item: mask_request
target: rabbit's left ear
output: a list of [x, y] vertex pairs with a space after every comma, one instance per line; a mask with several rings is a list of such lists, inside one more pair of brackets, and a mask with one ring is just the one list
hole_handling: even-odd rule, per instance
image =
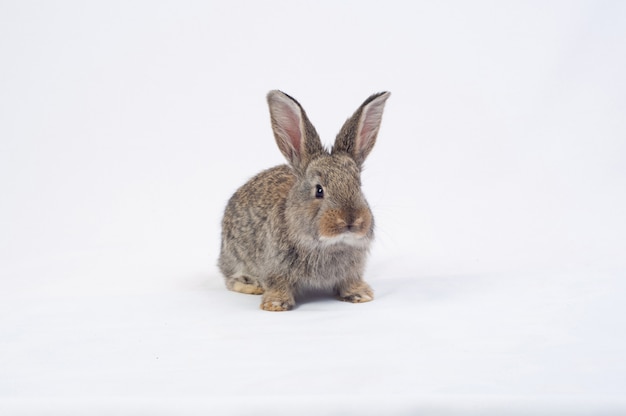
[[382, 92], [370, 96], [344, 124], [337, 137], [334, 145], [332, 149], [332, 153], [339, 152], [345, 152], [351, 155], [356, 162], [360, 167], [371, 151], [375, 143], [382, 119], [385, 102], [390, 97], [390, 92]]

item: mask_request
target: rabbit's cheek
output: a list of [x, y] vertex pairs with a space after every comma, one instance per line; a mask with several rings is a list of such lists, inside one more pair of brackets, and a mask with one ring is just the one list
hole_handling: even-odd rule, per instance
[[312, 219], [316, 218], [319, 214], [322, 207], [322, 201], [320, 200], [315, 200], [310, 204], [308, 206], [308, 218]]
[[340, 210], [327, 210], [322, 216], [320, 222], [320, 237], [325, 238], [330, 238], [335, 237], [340, 234], [345, 226], [345, 222], [342, 218]]

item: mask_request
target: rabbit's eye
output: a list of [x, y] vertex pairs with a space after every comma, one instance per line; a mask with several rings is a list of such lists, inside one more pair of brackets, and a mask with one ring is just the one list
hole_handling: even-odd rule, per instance
[[324, 196], [324, 191], [321, 185], [317, 184], [319, 185], [316, 185], [316, 190], [315, 194], [316, 198], [323, 198]]

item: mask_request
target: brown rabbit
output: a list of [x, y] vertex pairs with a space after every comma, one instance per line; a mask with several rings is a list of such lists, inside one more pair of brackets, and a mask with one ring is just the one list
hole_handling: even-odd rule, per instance
[[375, 144], [385, 103], [391, 93], [385, 92], [371, 95], [345, 123], [338, 135], [330, 152], [324, 148], [316, 131], [298, 102], [283, 92], [275, 90], [267, 95], [273, 131], [278, 147], [289, 163], [266, 170], [258, 174], [236, 191], [227, 204], [222, 223], [222, 239], [219, 266], [225, 277], [227, 289], [250, 294], [263, 294], [261, 308], [270, 311], [283, 311], [291, 309], [295, 304], [295, 296], [299, 290], [308, 288], [332, 290], [340, 300], [356, 303], [373, 301], [373, 291], [363, 279], [365, 263], [374, 229], [373, 215], [361, 191], [360, 175], [363, 163]]

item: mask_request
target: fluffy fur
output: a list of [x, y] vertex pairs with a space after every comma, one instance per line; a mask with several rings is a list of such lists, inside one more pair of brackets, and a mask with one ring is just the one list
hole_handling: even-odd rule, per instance
[[367, 255], [374, 233], [374, 220], [370, 209], [361, 191], [360, 173], [363, 163], [375, 144], [385, 103], [390, 94], [386, 92], [371, 95], [344, 124], [331, 151], [324, 149], [317, 133], [299, 103], [291, 97], [279, 91], [271, 91], [267, 96], [273, 130], [277, 145], [289, 163], [269, 169], [258, 174], [236, 191], [227, 204], [222, 223], [222, 240], [219, 266], [225, 278], [227, 289], [250, 294], [263, 294], [261, 309], [273, 311], [290, 310], [295, 304], [295, 297], [299, 290], [310, 288], [332, 290], [340, 300], [357, 303], [373, 300], [373, 290], [362, 280]]

